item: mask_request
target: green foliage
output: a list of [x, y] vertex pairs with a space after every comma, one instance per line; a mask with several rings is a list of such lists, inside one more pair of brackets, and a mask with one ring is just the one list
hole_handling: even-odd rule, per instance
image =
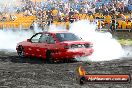
[[120, 44], [125, 45], [132, 45], [132, 39], [120, 39], [118, 40]]

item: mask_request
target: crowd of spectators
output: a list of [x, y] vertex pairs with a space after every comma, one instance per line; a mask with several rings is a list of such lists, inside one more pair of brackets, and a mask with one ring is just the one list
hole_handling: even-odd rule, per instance
[[[104, 0], [104, 3], [100, 5], [97, 5], [97, 2], [92, 1], [88, 0], [82, 0], [68, 1], [63, 2], [55, 1], [50, 0], [45, 3], [35, 3], [37, 12], [36, 16], [40, 19], [38, 20], [42, 22], [39, 24], [45, 24], [45, 20], [46, 21], [48, 25], [55, 22], [67, 22], [69, 21], [71, 23], [75, 21], [83, 19], [87, 19], [91, 21], [93, 21], [93, 19], [109, 19], [122, 18], [124, 20], [129, 20], [131, 16], [131, 12], [132, 11], [128, 10], [127, 4], [124, 0], [114, 1], [108, 0]], [[110, 23], [109, 20], [106, 21], [109, 23]], [[111, 20], [111, 24], [113, 22], [115, 22]], [[127, 13], [127, 17], [126, 15]]]
[[[130, 19], [131, 17], [131, 12], [132, 11], [128, 10], [126, 1], [124, 0], [102, 0], [101, 4], [100, 5], [100, 0], [40, 0], [39, 2], [36, 0], [35, 1], [29, 0], [22, 0], [23, 4], [23, 6], [22, 7], [17, 9], [16, 12], [17, 13], [23, 13], [23, 14], [28, 16], [29, 15], [35, 15], [39, 24], [39, 26], [43, 28], [46, 25], [50, 25], [51, 23], [58, 22], [69, 22], [71, 23], [75, 21], [83, 19], [87, 19], [91, 21], [93, 21], [93, 19], [105, 19], [105, 18], [110, 20], [111, 19], [119, 18], [124, 17], [123, 20], [126, 19]], [[0, 17], [1, 20], [4, 21], [6, 20], [6, 15], [3, 16], [3, 13]], [[9, 15], [9, 17], [13, 20], [17, 18], [13, 15]], [[125, 17], [126, 13], [128, 15], [129, 13], [129, 16]], [[110, 21], [113, 22], [115, 21]]]

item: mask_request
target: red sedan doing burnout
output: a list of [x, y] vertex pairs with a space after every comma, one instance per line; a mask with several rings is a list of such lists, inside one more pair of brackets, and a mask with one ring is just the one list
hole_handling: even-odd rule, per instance
[[25, 41], [18, 43], [16, 49], [19, 56], [19, 57], [23, 58], [24, 57], [30, 56], [43, 58], [50, 62], [52, 62], [56, 60], [73, 59], [77, 57], [86, 56], [88, 56], [92, 54], [94, 50], [92, 48], [92, 43], [84, 41], [80, 38], [74, 34], [69, 32], [39, 32], [41, 33], [37, 33], [34, 35], [29, 39], [26, 40], [28, 41]]

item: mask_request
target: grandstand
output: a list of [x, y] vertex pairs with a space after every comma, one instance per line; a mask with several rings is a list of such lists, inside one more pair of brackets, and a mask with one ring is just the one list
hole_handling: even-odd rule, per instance
[[35, 16], [25, 16], [16, 14], [16, 19], [12, 21], [13, 20], [10, 20], [0, 21], [0, 29], [20, 29], [18, 28], [26, 29], [30, 29], [30, 27], [33, 23], [36, 18]]
[[[74, 21], [83, 20], [89, 20], [91, 22], [97, 22], [97, 28], [100, 30], [107, 30], [112, 28], [116, 31], [117, 30], [126, 30], [131, 31], [132, 27], [132, 22], [128, 19], [120, 19], [122, 18], [115, 19], [117, 18], [113, 19], [110, 15], [107, 15], [103, 16], [102, 14], [98, 13], [92, 15], [84, 14], [74, 14], [73, 19], [74, 17]], [[5, 21], [0, 21], [0, 28], [3, 29], [9, 29], [7, 28], [16, 29], [30, 29], [30, 27], [33, 23], [35, 21], [38, 19], [36, 16], [30, 16], [18, 15], [17, 13], [16, 18], [16, 19], [12, 21], [13, 20]], [[70, 25], [71, 22], [69, 20], [67, 21], [58, 21], [58, 19], [55, 20], [51, 23], [57, 26], [62, 26], [68, 29]], [[115, 20], [115, 22], [112, 22], [112, 20]]]

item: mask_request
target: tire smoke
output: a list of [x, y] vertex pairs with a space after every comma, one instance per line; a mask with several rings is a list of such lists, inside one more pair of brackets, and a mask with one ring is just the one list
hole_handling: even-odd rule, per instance
[[0, 30], [0, 50], [6, 50], [14, 52], [16, 48], [17, 43], [21, 42], [27, 39], [28, 38], [29, 38], [34, 34], [32, 33], [34, 32], [30, 31], [25, 30], [27, 31], [21, 30], [14, 31], [10, 29], [7, 30]]
[[113, 38], [112, 39], [112, 34], [111, 34], [108, 32], [101, 33], [101, 32], [96, 31], [96, 24], [92, 23], [88, 22], [90, 21], [83, 20], [81, 21], [79, 21], [72, 24], [71, 27], [69, 31], [76, 34], [77, 35], [83, 39], [83, 40], [92, 42], [93, 44], [94, 53], [86, 59], [86, 56], [84, 60], [84, 58], [77, 58], [77, 60], [82, 61], [106, 61], [110, 60], [117, 59], [121, 58], [124, 54], [124, 51], [122, 47], [118, 41]]

